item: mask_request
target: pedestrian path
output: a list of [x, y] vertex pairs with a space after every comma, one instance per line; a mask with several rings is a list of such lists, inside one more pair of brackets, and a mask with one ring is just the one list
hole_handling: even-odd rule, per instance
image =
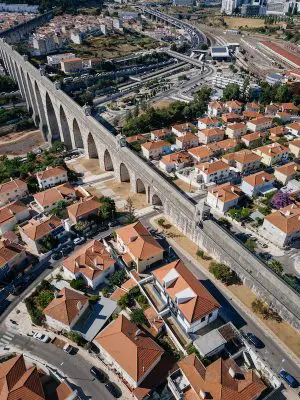
[[7, 331], [6, 333], [1, 335], [0, 338], [0, 347], [4, 347], [10, 344], [10, 343], [13, 339], [15, 335], [14, 333], [10, 332]]

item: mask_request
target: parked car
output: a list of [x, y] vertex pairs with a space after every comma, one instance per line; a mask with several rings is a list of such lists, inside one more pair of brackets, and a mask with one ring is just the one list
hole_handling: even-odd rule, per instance
[[104, 372], [100, 369], [94, 366], [92, 368], [91, 366], [90, 372], [96, 379], [103, 383], [107, 382], [108, 381], [108, 377], [105, 372]]
[[33, 336], [36, 339], [42, 342], [47, 343], [50, 341], [50, 337], [47, 335], [41, 332], [35, 332]]
[[296, 378], [293, 377], [293, 376], [283, 369], [282, 369], [279, 374], [279, 375], [289, 386], [293, 388], [297, 388], [299, 387], [299, 383]]
[[264, 343], [255, 335], [251, 333], [247, 333], [246, 337], [248, 341], [249, 342], [257, 348], [259, 348], [260, 349], [265, 347]]
[[86, 239], [84, 238], [86, 237], [78, 237], [73, 240], [74, 245], [78, 245], [84, 243]]
[[111, 382], [109, 382], [105, 384], [105, 388], [111, 393], [113, 397], [118, 398], [120, 398], [122, 396], [122, 392], [121, 391], [117, 385]]
[[69, 345], [71, 344], [66, 343], [63, 348], [63, 351], [69, 354], [72, 353], [73, 349], [74, 349], [73, 346]]
[[61, 250], [63, 254], [63, 255], [67, 255], [71, 253], [73, 250], [74, 249], [73, 246], [69, 245], [66, 245], [66, 246], [61, 249]]
[[60, 252], [56, 252], [51, 255], [51, 260], [56, 261], [60, 260], [62, 257], [62, 253]]

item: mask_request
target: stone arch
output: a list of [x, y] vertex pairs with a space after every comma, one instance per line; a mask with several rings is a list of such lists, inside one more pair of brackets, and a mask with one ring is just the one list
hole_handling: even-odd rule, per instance
[[74, 143], [76, 148], [84, 148], [83, 143], [81, 131], [80, 129], [77, 121], [76, 118], [74, 118], [73, 123], [73, 133]]
[[66, 116], [65, 112], [62, 106], [60, 106], [60, 122], [62, 137], [62, 139], [66, 147], [69, 149], [73, 147], [72, 144], [70, 130], [68, 122]]
[[123, 163], [121, 163], [120, 166], [120, 181], [123, 182], [130, 182], [130, 176], [129, 171], [125, 164]]
[[47, 91], [46, 96], [46, 111], [48, 119], [48, 124], [50, 136], [50, 141], [60, 140], [60, 133], [58, 124], [53, 104], [49, 95]]
[[88, 157], [91, 158], [97, 159], [99, 158], [97, 149], [95, 141], [91, 133], [89, 132], [87, 141], [87, 145]]
[[142, 193], [146, 194], [146, 188], [143, 182], [139, 177], [136, 181], [136, 192], [138, 193]]
[[159, 196], [156, 194], [155, 193], [152, 197], [152, 205], [161, 206], [163, 205], [161, 200]]
[[27, 101], [27, 107], [30, 113], [34, 112], [33, 111], [33, 109], [31, 97], [29, 93], [29, 91], [23, 70], [24, 69], [20, 68], [21, 80], [22, 80], [25, 93], [26, 103]]
[[30, 95], [32, 105], [33, 109], [33, 113], [34, 121], [37, 126], [39, 126], [40, 120], [39, 112], [33, 88], [31, 80], [29, 75], [27, 72], [27, 79], [28, 87]]
[[17, 81], [21, 94], [24, 100], [25, 99], [26, 101], [25, 89], [24, 91], [23, 83], [21, 79], [21, 78], [18, 67], [17, 66], [16, 62], [14, 62], [15, 76], [16, 74]]
[[105, 171], [113, 171], [114, 169], [114, 168], [111, 156], [108, 150], [106, 149], [104, 153], [104, 167]]
[[37, 105], [38, 110], [40, 119], [40, 128], [41, 130], [44, 134], [45, 139], [47, 140], [48, 129], [48, 125], [46, 117], [43, 103], [41, 95], [40, 90], [36, 81], [35, 81], [34, 85], [34, 89], [36, 97]]

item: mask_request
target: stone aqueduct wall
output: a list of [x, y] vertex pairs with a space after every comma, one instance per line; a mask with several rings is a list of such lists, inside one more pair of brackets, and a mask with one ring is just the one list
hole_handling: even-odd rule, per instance
[[34, 120], [49, 141], [59, 137], [70, 148], [83, 147], [88, 158], [99, 158], [100, 169], [113, 170], [118, 181], [130, 181], [132, 192], [146, 192], [147, 201], [151, 204], [162, 204], [167, 218], [181, 231], [218, 260], [224, 262], [238, 273], [242, 280], [255, 292], [279, 312], [281, 316], [298, 329], [300, 329], [300, 317], [299, 296], [290, 288], [286, 285], [263, 264], [225, 231], [212, 221], [204, 221], [202, 230], [198, 225], [200, 218], [193, 203], [126, 147], [120, 147], [116, 137], [91, 116], [86, 115], [82, 108], [44, 76], [9, 45], [0, 39], [0, 55], [9, 74], [17, 80], [22, 94], [26, 101], [28, 109], [32, 111]]

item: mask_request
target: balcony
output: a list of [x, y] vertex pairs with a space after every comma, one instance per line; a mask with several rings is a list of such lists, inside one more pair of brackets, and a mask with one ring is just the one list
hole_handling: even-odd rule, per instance
[[149, 282], [143, 285], [142, 286], [142, 287], [146, 295], [155, 307], [158, 312], [161, 312], [167, 306], [166, 304], [160, 296], [158, 290], [153, 283]]
[[190, 383], [189, 382], [183, 374], [181, 370], [179, 368], [178, 370], [172, 373], [168, 378], [168, 385], [173, 394], [176, 399], [176, 400], [180, 400], [184, 398], [184, 393], [186, 389], [190, 387]]
[[166, 318], [164, 318], [167, 323], [167, 325], [183, 349], [184, 349], [193, 341], [189, 338], [188, 334], [186, 334], [181, 326], [177, 320], [176, 317], [175, 318], [171, 312]]

